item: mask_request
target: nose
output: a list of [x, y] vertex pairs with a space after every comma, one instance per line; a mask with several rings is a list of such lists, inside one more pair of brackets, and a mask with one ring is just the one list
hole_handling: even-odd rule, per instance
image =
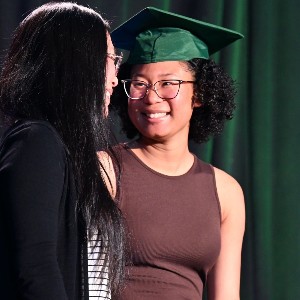
[[158, 96], [153, 86], [152, 86], [148, 88], [148, 91], [143, 99], [144, 103], [152, 104], [156, 103], [161, 102], [164, 100]]
[[118, 84], [118, 79], [117, 75], [114, 75], [112, 79], [112, 87], [116, 87]]

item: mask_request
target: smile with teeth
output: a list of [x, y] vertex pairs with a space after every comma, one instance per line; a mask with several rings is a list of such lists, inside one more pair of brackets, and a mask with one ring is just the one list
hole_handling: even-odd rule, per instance
[[150, 114], [146, 113], [145, 115], [149, 118], [160, 118], [165, 116], [168, 114], [165, 112], [162, 112], [158, 113], [148, 113]]

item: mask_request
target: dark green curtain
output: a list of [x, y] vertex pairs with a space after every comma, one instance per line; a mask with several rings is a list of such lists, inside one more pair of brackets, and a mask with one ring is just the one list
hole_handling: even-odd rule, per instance
[[[191, 148], [198, 156], [233, 175], [241, 184], [245, 193], [247, 216], [247, 224], [243, 250], [241, 285], [241, 300], [293, 300], [300, 299], [300, 235], [300, 178], [299, 174], [300, 162], [300, 88], [300, 58], [300, 40], [298, 31], [300, 27], [300, 0], [294, 0], [184, 0], [139, 1], [133, 0], [112, 1], [110, 0], [76, 1], [99, 9], [112, 23], [112, 29], [146, 6], [153, 6], [210, 22], [239, 31], [245, 35], [245, 39], [230, 46], [213, 58], [233, 76], [238, 85], [237, 109], [234, 119], [227, 124], [223, 134], [206, 144], [200, 146], [192, 144]], [[47, 1], [21, 0], [0, 0], [0, 49], [6, 48], [11, 32], [24, 13]]]

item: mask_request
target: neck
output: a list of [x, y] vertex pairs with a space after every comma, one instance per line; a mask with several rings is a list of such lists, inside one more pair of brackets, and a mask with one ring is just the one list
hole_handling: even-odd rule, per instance
[[160, 173], [167, 175], [173, 176], [185, 174], [191, 167], [194, 161], [194, 156], [190, 153], [187, 140], [184, 142], [180, 142], [173, 140], [166, 142], [159, 142], [155, 141], [142, 137], [142, 138], [134, 142], [129, 145], [133, 152], [148, 166], [152, 169]]

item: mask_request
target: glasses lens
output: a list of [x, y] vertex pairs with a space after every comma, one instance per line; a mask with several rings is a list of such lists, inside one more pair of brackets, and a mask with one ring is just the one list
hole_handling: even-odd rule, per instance
[[143, 99], [147, 91], [147, 86], [144, 82], [136, 80], [123, 80], [125, 91], [128, 97], [132, 99]]
[[154, 86], [154, 88], [157, 94], [160, 98], [167, 99], [171, 99], [176, 97], [179, 91], [180, 85], [180, 80], [160, 80], [162, 81], [157, 81]]

